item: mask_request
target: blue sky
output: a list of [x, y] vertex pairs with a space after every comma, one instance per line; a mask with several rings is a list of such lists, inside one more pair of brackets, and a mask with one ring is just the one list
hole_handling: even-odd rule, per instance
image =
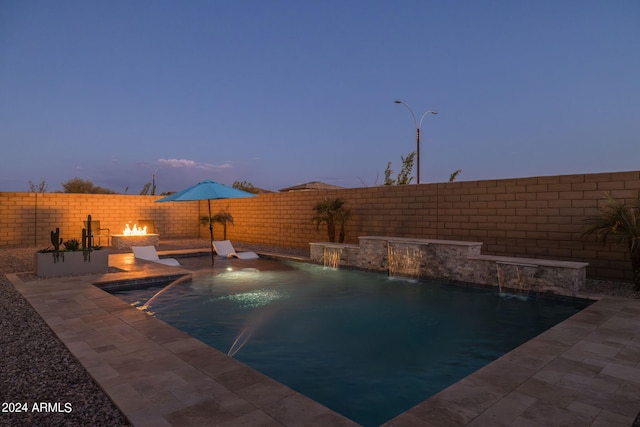
[[61, 190], [61, 183], [77, 176], [116, 191], [138, 194], [155, 170], [158, 192], [175, 191], [207, 178], [226, 184], [244, 180], [271, 191], [314, 180], [349, 187], [381, 185], [388, 160], [398, 173], [402, 157], [415, 149], [415, 125], [408, 110], [392, 101], [402, 99], [419, 115], [433, 109], [440, 114], [427, 116], [422, 125], [421, 182], [444, 182], [456, 169], [462, 169], [459, 180], [472, 180], [640, 169], [640, 4], [637, 0], [441, 1], [422, 0], [234, 1], [52, 1], [4, 0], [0, 5], [0, 191], [28, 191], [28, 182], [46, 181], [49, 191]]

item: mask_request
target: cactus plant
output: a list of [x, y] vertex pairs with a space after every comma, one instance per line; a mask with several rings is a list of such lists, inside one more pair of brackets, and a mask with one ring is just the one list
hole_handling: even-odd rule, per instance
[[92, 250], [93, 244], [92, 240], [91, 219], [90, 213], [87, 217], [86, 226], [86, 230], [84, 227], [82, 230], [82, 248], [84, 255], [84, 261], [90, 261], [90, 255]]
[[[65, 259], [65, 252], [74, 252], [80, 250], [82, 250], [84, 257], [84, 261], [91, 261], [91, 251], [102, 249], [102, 246], [93, 246], [93, 238], [91, 230], [91, 215], [87, 216], [86, 228], [82, 228], [82, 236], [81, 241], [74, 239], [67, 240], [66, 243], [60, 236], [60, 229], [58, 228], [50, 232], [50, 238], [53, 248], [49, 247], [37, 251], [40, 253], [47, 253], [52, 252], [54, 263], [57, 263], [61, 256], [64, 263]], [[64, 244], [64, 248], [60, 246]]]
[[58, 251], [63, 240], [60, 236], [60, 232], [59, 228], [56, 228], [56, 230], [50, 232], [51, 237], [51, 241], [55, 250]]
[[[81, 274], [97, 272], [106, 272], [108, 267], [108, 255], [106, 251], [101, 251], [101, 246], [94, 246], [91, 230], [91, 215], [87, 215], [87, 227], [82, 229], [82, 237], [81, 242], [74, 238], [65, 241], [60, 236], [60, 229], [58, 228], [50, 232], [50, 238], [52, 246], [37, 251], [35, 263], [36, 265], [36, 274], [44, 276], [75, 274]], [[82, 251], [84, 261], [83, 265], [78, 265], [79, 257], [78, 251]], [[52, 253], [53, 259], [53, 263], [48, 257], [45, 261], [43, 253]]]
[[56, 230], [50, 232], [51, 240], [54, 249], [53, 253], [54, 263], [58, 261], [61, 252], [60, 251], [60, 245], [62, 244], [63, 240], [60, 236], [60, 232], [59, 228], [56, 228]]
[[87, 227], [86, 231], [87, 239], [87, 245], [89, 249], [90, 250], [93, 245], [93, 237], [91, 220], [91, 216], [90, 213], [87, 217]]
[[81, 240], [82, 244], [82, 249], [83, 251], [87, 249], [87, 232], [85, 228], [83, 228], [82, 231], [82, 236]]

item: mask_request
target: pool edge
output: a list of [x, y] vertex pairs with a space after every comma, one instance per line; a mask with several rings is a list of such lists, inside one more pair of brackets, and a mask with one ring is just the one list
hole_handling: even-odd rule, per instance
[[[385, 426], [416, 425], [441, 425], [437, 421], [446, 417], [451, 425], [515, 423], [519, 418], [532, 422], [543, 420], [548, 414], [565, 419], [618, 422], [630, 425], [640, 409], [640, 401], [618, 391], [640, 389], [640, 301], [620, 298], [606, 297], [437, 394], [387, 422]], [[248, 403], [256, 409], [233, 415], [224, 421], [228, 423], [273, 419], [285, 426], [305, 422], [344, 425], [358, 425], [296, 392], [282, 397], [278, 406], [265, 411], [265, 394], [273, 395], [259, 384], [269, 384], [282, 392], [284, 386], [258, 373], [251, 373], [252, 369], [164, 323], [155, 319], [176, 332], [165, 332], [170, 337], [177, 332], [176, 339], [160, 345], [140, 330], [128, 324], [148, 320], [143, 313], [92, 285], [94, 277], [62, 278], [38, 281], [36, 286], [23, 282], [15, 275], [6, 275], [9, 279], [131, 421], [135, 425], [178, 425], [187, 416], [203, 415], [202, 402], [188, 402], [188, 398], [176, 399], [174, 405], [183, 406], [172, 413], [167, 405], [154, 409], [141, 401], [138, 407], [132, 403], [130, 392], [136, 387], [104, 376], [105, 356], [88, 347], [82, 334], [96, 334], [85, 329], [76, 331], [69, 321], [63, 321], [60, 315], [70, 309], [59, 302], [74, 294], [74, 304], [83, 301], [83, 309], [90, 309], [113, 320], [115, 329], [128, 325], [133, 336], [147, 338], [151, 349], [164, 348], [170, 358], [180, 354], [204, 353], [235, 366], [229, 359], [240, 365], [218, 373], [227, 381], [261, 404]], [[212, 393], [212, 401], [229, 399], [230, 395]], [[256, 384], [246, 386], [247, 377], [260, 378]], [[592, 390], [583, 386], [594, 383], [600, 386]], [[83, 318], [92, 317], [84, 312]], [[103, 307], [113, 307], [111, 312]], [[127, 341], [121, 345], [127, 349]], [[96, 371], [96, 365], [104, 369]]]

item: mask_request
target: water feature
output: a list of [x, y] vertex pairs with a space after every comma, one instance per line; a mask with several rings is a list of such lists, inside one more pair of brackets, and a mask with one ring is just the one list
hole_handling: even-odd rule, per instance
[[418, 247], [412, 245], [390, 242], [388, 244], [388, 253], [389, 275], [391, 277], [396, 277], [400, 276], [414, 279], [420, 277], [420, 269], [423, 256], [423, 251]]
[[162, 288], [158, 291], [141, 306], [137, 307], [141, 310], [145, 310], [149, 309], [152, 303], [161, 295], [165, 292], [169, 290], [173, 287], [191, 280], [192, 276], [190, 275], [185, 275], [175, 280]]
[[253, 334], [256, 328], [253, 324], [244, 328], [233, 343], [230, 348], [227, 354], [232, 357], [247, 343]]
[[504, 297], [513, 297], [526, 298], [530, 293], [532, 289], [532, 279], [534, 278], [537, 266], [526, 264], [517, 264], [496, 262], [495, 266], [497, 282], [500, 295]]
[[196, 273], [191, 281], [175, 285], [158, 295], [158, 288], [125, 292], [118, 295], [128, 301], [142, 301], [155, 296], [151, 307], [157, 317], [340, 413], [364, 425], [379, 425], [476, 370], [581, 309], [586, 304], [530, 297], [527, 301], [500, 298], [495, 291], [443, 284], [436, 281], [389, 280], [385, 275], [348, 270], [329, 270], [319, 265], [286, 262], [287, 272], [274, 269], [267, 271], [262, 267], [275, 261], [260, 260], [256, 267], [259, 271], [233, 271], [220, 274]]
[[[517, 265], [526, 287], [533, 286], [532, 291], [551, 291], [556, 294], [575, 295], [586, 285], [586, 275], [587, 263], [564, 261], [549, 259], [536, 259], [482, 254], [481, 250], [482, 242], [475, 242], [380, 236], [358, 236], [359, 244], [342, 244], [343, 250], [340, 267], [346, 266], [371, 271], [378, 271], [408, 277], [445, 277], [449, 279], [491, 286], [496, 286], [496, 269], [505, 268], [505, 275], [517, 275], [514, 268], [496, 266], [496, 262], [506, 265]], [[325, 246], [341, 246], [334, 243], [310, 243], [310, 257], [313, 262], [323, 263]], [[505, 286], [513, 288], [508, 279], [504, 277]]]
[[340, 262], [342, 255], [343, 247], [325, 246], [323, 256], [323, 262], [325, 267], [333, 268], [337, 268], [340, 266]]

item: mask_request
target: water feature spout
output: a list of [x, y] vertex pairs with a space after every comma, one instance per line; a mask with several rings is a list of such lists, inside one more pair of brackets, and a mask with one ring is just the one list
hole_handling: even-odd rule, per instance
[[517, 289], [522, 291], [525, 287], [525, 283], [524, 278], [521, 273], [520, 270], [519, 266], [515, 266], [517, 282]]
[[388, 246], [388, 254], [389, 276], [392, 277], [400, 276], [407, 277], [414, 279], [420, 276], [420, 271], [421, 261], [423, 257], [423, 252], [421, 248], [413, 246], [398, 244], [393, 244], [389, 241]]
[[[497, 262], [495, 265], [496, 269], [496, 273], [499, 291], [500, 295], [505, 295], [506, 289], [517, 291], [518, 294], [525, 295], [529, 293], [532, 289], [532, 284], [530, 279], [534, 277], [537, 267], [539, 266], [531, 264], [521, 264], [503, 263]], [[505, 270], [509, 266], [513, 266], [511, 275]]]
[[255, 326], [249, 326], [244, 328], [233, 343], [228, 352], [228, 356], [233, 357], [249, 340], [253, 334], [254, 330], [255, 330]]
[[192, 275], [188, 274], [177, 279], [172, 282], [159, 291], [155, 294], [143, 305], [139, 309], [144, 311], [148, 309], [153, 301], [162, 294], [174, 286], [180, 283], [192, 280]]
[[343, 248], [339, 247], [329, 246], [324, 247], [323, 257], [324, 267], [337, 268], [340, 266], [340, 261], [342, 256], [342, 252]]
[[498, 283], [499, 293], [501, 294], [503, 293], [504, 283], [504, 278], [501, 271], [500, 266], [500, 264], [496, 263], [495, 265], [496, 269], [497, 283]]
[[232, 357], [246, 345], [255, 333], [263, 324], [267, 323], [274, 314], [279, 310], [277, 305], [260, 311], [250, 319], [232, 344], [227, 354]]

